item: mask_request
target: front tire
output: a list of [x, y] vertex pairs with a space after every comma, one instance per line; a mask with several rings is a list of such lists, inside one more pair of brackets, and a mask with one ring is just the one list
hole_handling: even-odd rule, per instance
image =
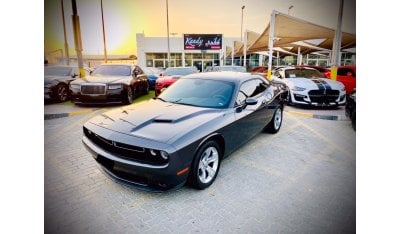
[[202, 145], [196, 154], [195, 158], [193, 162], [191, 172], [189, 178], [189, 182], [191, 186], [197, 189], [204, 189], [208, 187], [213, 183], [216, 178], [219, 171], [220, 163], [220, 159], [221, 151], [219, 146], [216, 142], [211, 140]]
[[282, 107], [281, 104], [275, 111], [272, 119], [267, 125], [265, 128], [265, 131], [271, 133], [277, 133], [280, 129], [282, 122], [283, 118], [283, 114]]
[[59, 84], [56, 89], [56, 98], [57, 102], [65, 102], [67, 100], [68, 94], [68, 89], [66, 85], [64, 84]]
[[127, 90], [126, 95], [124, 102], [126, 104], [132, 104], [133, 102], [133, 93], [131, 87], [129, 86]]

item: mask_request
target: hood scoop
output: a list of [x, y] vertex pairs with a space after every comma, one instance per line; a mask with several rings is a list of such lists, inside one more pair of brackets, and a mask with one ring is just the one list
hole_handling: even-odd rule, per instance
[[171, 119], [154, 119], [153, 122], [156, 123], [171, 123], [174, 121]]

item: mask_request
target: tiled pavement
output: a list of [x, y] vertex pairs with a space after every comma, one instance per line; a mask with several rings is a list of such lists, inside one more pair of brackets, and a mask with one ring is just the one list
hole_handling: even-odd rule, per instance
[[164, 193], [150, 193], [117, 184], [100, 172], [93, 158], [84, 148], [81, 142], [82, 132], [82, 124], [89, 118], [104, 111], [100, 109], [89, 113], [71, 117], [48, 120], [44, 122], [45, 184], [45, 233], [294, 233], [354, 233], [356, 216], [356, 137], [349, 121], [333, 121], [307, 118], [284, 112], [284, 121], [280, 132], [274, 135], [261, 133], [243, 147], [222, 162], [219, 174], [213, 185], [206, 190], [198, 191], [186, 186], [178, 190]]

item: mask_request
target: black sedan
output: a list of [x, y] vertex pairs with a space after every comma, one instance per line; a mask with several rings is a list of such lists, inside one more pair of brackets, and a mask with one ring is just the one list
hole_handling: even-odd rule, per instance
[[356, 90], [355, 87], [348, 97], [347, 100], [345, 108], [345, 112], [346, 116], [350, 118], [352, 125], [352, 127], [355, 131], [356, 129]]
[[287, 96], [287, 88], [283, 83], [273, 84], [260, 76], [247, 73], [227, 72], [211, 72], [187, 75], [178, 80], [157, 98], [135, 105], [114, 110], [93, 118], [83, 125], [83, 143], [104, 171], [118, 182], [127, 183], [146, 190], [161, 191], [180, 186], [187, 182], [197, 189], [204, 189], [211, 185], [217, 176], [221, 160], [244, 144], [263, 130], [272, 133], [278, 132], [281, 126], [284, 103]]
[[91, 75], [81, 79], [77, 79], [70, 83], [71, 95], [72, 101], [77, 104], [99, 104], [106, 103], [111, 104], [118, 103], [131, 104], [135, 98], [142, 94], [148, 94], [149, 90], [149, 83], [147, 77], [139, 66], [126, 64], [103, 64], [96, 68], [91, 74]]
[[[74, 80], [75, 80], [78, 75], [78, 67], [68, 66], [44, 66], [44, 100], [54, 100], [58, 102], [63, 102], [67, 100], [70, 94], [69, 87], [69, 83]], [[85, 71], [89, 74], [89, 70]]]

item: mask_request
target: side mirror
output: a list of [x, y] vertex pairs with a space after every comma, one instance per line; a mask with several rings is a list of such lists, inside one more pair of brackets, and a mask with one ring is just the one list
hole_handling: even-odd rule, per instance
[[248, 105], [256, 105], [258, 101], [256, 99], [252, 98], [248, 98], [245, 100], [245, 104]]
[[71, 75], [72, 78], [74, 78], [78, 76], [78, 75], [74, 73], [74, 74]]

